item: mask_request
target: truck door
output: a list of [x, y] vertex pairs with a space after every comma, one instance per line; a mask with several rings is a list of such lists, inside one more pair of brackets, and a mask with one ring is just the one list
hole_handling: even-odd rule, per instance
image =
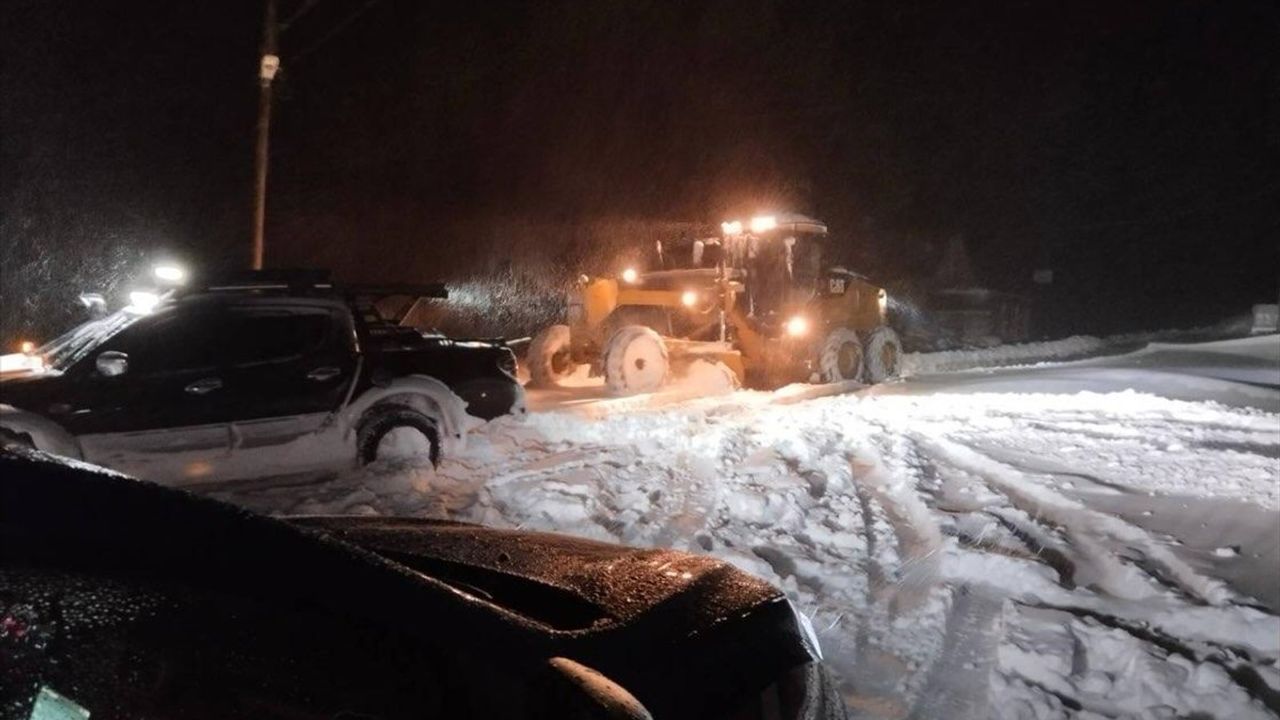
[[232, 475], [258, 475], [289, 472], [329, 466], [344, 456], [345, 447], [331, 416], [343, 403], [355, 379], [356, 363], [355, 335], [349, 310], [334, 305], [257, 302], [228, 307], [228, 322], [236, 339], [225, 370], [227, 397], [235, 409], [231, 422]]
[[[181, 484], [213, 477], [215, 467], [228, 451], [230, 407], [225, 396], [220, 368], [227, 339], [223, 315], [217, 308], [178, 306], [139, 320], [90, 354], [73, 369], [77, 376], [67, 412], [58, 421], [78, 438], [87, 460], [165, 484]], [[109, 352], [116, 361], [116, 374], [102, 374], [96, 360]]]

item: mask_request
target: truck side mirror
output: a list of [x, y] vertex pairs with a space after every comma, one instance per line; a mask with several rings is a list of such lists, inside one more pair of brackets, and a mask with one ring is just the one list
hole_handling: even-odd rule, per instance
[[128, 357], [126, 353], [115, 351], [105, 351], [97, 356], [95, 362], [95, 367], [98, 373], [105, 377], [114, 377], [124, 375], [128, 370]]

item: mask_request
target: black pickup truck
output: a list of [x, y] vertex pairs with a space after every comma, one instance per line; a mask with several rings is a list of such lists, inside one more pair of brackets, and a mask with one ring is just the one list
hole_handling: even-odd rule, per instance
[[311, 471], [375, 461], [392, 440], [402, 448], [406, 434], [435, 462], [465, 441], [466, 430], [486, 419], [525, 412], [523, 390], [515, 378], [515, 358], [501, 342], [456, 340], [398, 326], [376, 312], [375, 300], [394, 293], [441, 297], [443, 286], [370, 288], [336, 286], [320, 275], [293, 276], [264, 273], [190, 284], [143, 306], [135, 305], [78, 327], [34, 352], [23, 372], [0, 375], [0, 442], [23, 444], [175, 485]]

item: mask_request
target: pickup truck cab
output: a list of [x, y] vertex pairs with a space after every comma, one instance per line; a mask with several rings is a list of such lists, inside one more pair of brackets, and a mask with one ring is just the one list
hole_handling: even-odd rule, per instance
[[[374, 308], [372, 291], [334, 286], [327, 282], [250, 279], [221, 284], [205, 283], [173, 291], [150, 308], [132, 307], [84, 324], [36, 351], [24, 372], [0, 375], [0, 442], [30, 446], [174, 485], [341, 468], [377, 460], [391, 438], [412, 434], [433, 462], [462, 446], [468, 429], [498, 415], [524, 413], [524, 392], [514, 376], [515, 360], [511, 350], [500, 342], [466, 341], [428, 335], [383, 319]], [[443, 295], [441, 286], [415, 289]]]

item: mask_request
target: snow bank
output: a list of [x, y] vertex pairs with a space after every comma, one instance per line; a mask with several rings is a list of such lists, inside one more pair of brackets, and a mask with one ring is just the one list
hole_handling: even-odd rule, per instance
[[923, 353], [910, 353], [903, 355], [903, 376], [987, 367], [1005, 366], [1050, 360], [1082, 357], [1101, 351], [1110, 345], [1106, 339], [1090, 336], [1073, 336], [1060, 340], [1020, 344], [1002, 345], [990, 348]]

